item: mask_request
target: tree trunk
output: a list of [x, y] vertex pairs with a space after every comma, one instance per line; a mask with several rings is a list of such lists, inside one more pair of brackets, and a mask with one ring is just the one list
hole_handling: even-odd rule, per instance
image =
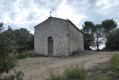
[[97, 36], [96, 44], [97, 48], [97, 51], [99, 51], [99, 44], [98, 39], [99, 41], [98, 33]]

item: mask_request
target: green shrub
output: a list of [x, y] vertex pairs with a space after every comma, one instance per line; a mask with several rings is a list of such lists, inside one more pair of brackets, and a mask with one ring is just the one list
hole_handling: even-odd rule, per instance
[[35, 52], [36, 51], [30, 50], [32, 51], [27, 51], [17, 54], [16, 55], [18, 59], [22, 59], [28, 57], [36, 57], [40, 55]]
[[80, 50], [78, 48], [77, 51], [73, 51], [72, 55], [80, 54]]
[[18, 59], [22, 59], [27, 57], [27, 53], [23, 52], [18, 54], [17, 53], [17, 57]]
[[15, 66], [16, 61], [15, 56], [7, 55], [9, 56], [7, 56], [4, 58], [1, 57], [0, 60], [0, 74], [4, 72], [8, 72], [9, 70]]
[[96, 79], [91, 79], [94, 80], [109, 80], [111, 79], [107, 76], [97, 76]]
[[109, 65], [111, 68], [112, 69], [116, 71], [119, 71], [119, 54], [115, 54], [111, 56], [109, 61]]
[[78, 56], [83, 55], [92, 54], [94, 52], [90, 51], [77, 49], [76, 51], [72, 51], [74, 52], [70, 55], [73, 56], [71, 55], [76, 56], [77, 56], [80, 55]]
[[57, 74], [59, 75], [56, 75], [51, 72], [49, 78], [45, 79], [48, 80], [63, 80], [61, 76], [62, 75]]
[[87, 74], [86, 70], [82, 67], [79, 68], [78, 64], [77, 66], [73, 67], [73, 66], [66, 68], [62, 76], [64, 76], [64, 80], [90, 80], [88, 75]]
[[50, 73], [50, 77], [47, 79], [45, 80], [91, 80], [87, 74], [87, 71], [82, 67], [78, 68], [80, 67], [77, 65], [75, 67], [71, 66], [65, 69], [63, 73], [60, 75], [61, 74], [55, 75], [52, 73]]
[[15, 73], [15, 75], [3, 76], [0, 75], [0, 80], [23, 80], [24, 76], [24, 73], [21, 71], [16, 71], [18, 72], [14, 71]]
[[36, 57], [41, 56], [33, 50], [27, 52], [28, 55], [26, 56], [32, 57]]

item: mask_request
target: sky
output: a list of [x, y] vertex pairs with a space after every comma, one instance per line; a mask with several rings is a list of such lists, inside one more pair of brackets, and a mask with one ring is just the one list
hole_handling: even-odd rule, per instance
[[32, 33], [34, 33], [34, 26], [38, 24], [47, 19], [50, 15], [50, 13], [48, 12], [52, 11], [52, 17], [56, 17], [60, 18], [67, 19], [71, 20], [80, 30], [85, 21], [91, 21], [95, 24], [99, 24], [106, 19], [114, 19], [118, 24], [119, 26], [119, 0], [0, 0], [0, 22], [2, 22], [4, 23], [4, 27], [7, 28], [8, 25], [12, 27], [11, 28], [15, 29], [22, 28], [26, 28]]

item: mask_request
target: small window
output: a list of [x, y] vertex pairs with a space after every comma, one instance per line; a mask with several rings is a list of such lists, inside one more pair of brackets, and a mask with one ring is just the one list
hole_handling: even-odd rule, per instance
[[53, 40], [53, 38], [51, 37], [49, 37], [49, 40]]

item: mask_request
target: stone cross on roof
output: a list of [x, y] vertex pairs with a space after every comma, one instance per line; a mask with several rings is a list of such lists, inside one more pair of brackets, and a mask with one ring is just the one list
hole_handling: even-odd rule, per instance
[[51, 18], [51, 13], [52, 13], [50, 10], [49, 14], [50, 12], [50, 16]]

